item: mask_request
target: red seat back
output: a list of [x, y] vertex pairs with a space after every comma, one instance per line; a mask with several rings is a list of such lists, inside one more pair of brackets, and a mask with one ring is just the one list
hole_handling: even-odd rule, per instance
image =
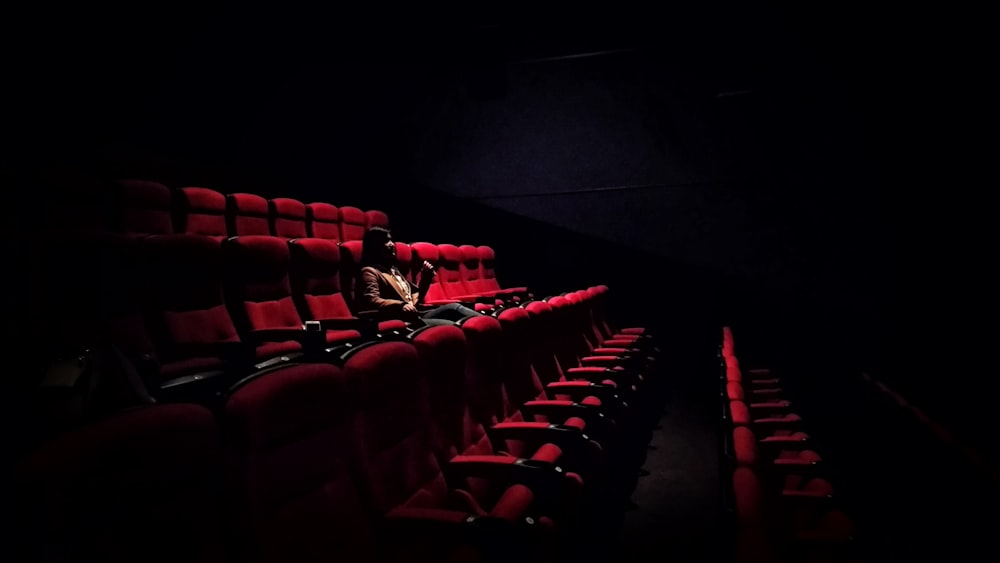
[[362, 240], [367, 227], [367, 221], [365, 212], [356, 207], [348, 206], [340, 207], [340, 218], [341, 222], [340, 227], [340, 235], [341, 241]]
[[307, 222], [308, 232], [310, 237], [327, 239], [337, 241], [341, 240], [340, 227], [340, 210], [332, 204], [320, 202], [312, 203], [307, 206]]
[[389, 220], [388, 216], [385, 212], [378, 210], [369, 210], [365, 212], [366, 220], [366, 228], [370, 228], [374, 226], [377, 226], [385, 228], [389, 228]]
[[306, 206], [300, 201], [289, 198], [274, 198], [269, 201], [270, 231], [276, 236], [291, 239], [308, 237]]
[[341, 254], [340, 248], [335, 241], [313, 238], [296, 239], [290, 243], [291, 259], [291, 281], [294, 298], [302, 317], [307, 320], [345, 318], [353, 316], [342, 289]]
[[226, 214], [228, 231], [230, 236], [271, 235], [268, 203], [266, 199], [258, 195], [246, 193], [235, 193], [226, 196], [227, 204]]
[[228, 236], [226, 220], [226, 197], [221, 193], [210, 189], [198, 187], [187, 187], [179, 189], [176, 198], [177, 231], [181, 233], [208, 236], [221, 240]]
[[200, 406], [185, 404], [165, 404], [126, 411], [61, 435], [23, 457], [10, 472], [11, 510], [17, 517], [8, 522], [14, 546], [7, 546], [19, 561], [97, 561], [123, 563], [139, 560], [156, 562], [197, 561], [221, 561], [225, 559], [220, 540], [222, 536], [218, 479], [221, 473], [218, 432], [212, 413]]
[[135, 235], [162, 234], [173, 234], [172, 201], [172, 191], [165, 185], [155, 182], [143, 180], [123, 180], [118, 182], [120, 215], [120, 227], [126, 234]]

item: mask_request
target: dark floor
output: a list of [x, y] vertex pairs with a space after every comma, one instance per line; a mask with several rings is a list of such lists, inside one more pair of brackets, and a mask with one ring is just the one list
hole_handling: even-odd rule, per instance
[[666, 402], [657, 428], [654, 432], [643, 468], [648, 474], [642, 473], [631, 496], [632, 506], [626, 511], [609, 560], [616, 561], [698, 562], [717, 561], [724, 543], [720, 530], [719, 473], [717, 371], [712, 369], [714, 358], [709, 347], [684, 350], [681, 357], [675, 355], [661, 375], [667, 377]]

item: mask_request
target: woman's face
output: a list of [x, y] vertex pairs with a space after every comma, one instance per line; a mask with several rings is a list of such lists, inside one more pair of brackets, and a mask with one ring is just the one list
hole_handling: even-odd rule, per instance
[[386, 234], [386, 240], [384, 244], [384, 256], [395, 259], [396, 253], [395, 245], [390, 234]]

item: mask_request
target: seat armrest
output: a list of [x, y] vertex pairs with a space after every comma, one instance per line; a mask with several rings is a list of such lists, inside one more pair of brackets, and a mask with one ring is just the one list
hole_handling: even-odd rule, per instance
[[443, 468], [446, 480], [451, 488], [464, 488], [465, 480], [472, 478], [488, 479], [505, 485], [520, 484], [539, 490], [559, 487], [566, 474], [560, 466], [545, 461], [494, 455], [460, 455], [452, 458]]
[[624, 378], [629, 379], [633, 377], [633, 373], [627, 370], [619, 369], [612, 367], [586, 366], [566, 370], [566, 377], [573, 380], [595, 381], [602, 382], [606, 380], [618, 381]]
[[615, 425], [613, 419], [605, 413], [609, 410], [602, 405], [588, 405], [573, 401], [551, 400], [536, 400], [526, 402], [521, 409], [524, 414], [532, 417], [543, 416], [551, 423], [556, 422], [561, 423], [572, 417], [577, 417], [585, 420], [587, 430], [593, 434], [601, 435]]
[[568, 457], [581, 464], [588, 465], [593, 464], [595, 451], [600, 452], [600, 446], [579, 428], [567, 425], [533, 422], [525, 422], [511, 423], [507, 422], [494, 425], [485, 430], [495, 452], [507, 450], [507, 440], [517, 440], [539, 445], [550, 443], [559, 447]]
[[624, 402], [618, 394], [617, 385], [604, 383], [597, 383], [590, 381], [560, 381], [550, 383], [546, 385], [546, 391], [548, 396], [559, 395], [566, 395], [571, 397], [578, 402], [582, 399], [589, 396], [594, 396], [599, 398], [603, 404], [616, 405]]
[[343, 317], [339, 318], [317, 319], [324, 330], [355, 330], [362, 331], [373, 323], [374, 319], [363, 319], [356, 317]]

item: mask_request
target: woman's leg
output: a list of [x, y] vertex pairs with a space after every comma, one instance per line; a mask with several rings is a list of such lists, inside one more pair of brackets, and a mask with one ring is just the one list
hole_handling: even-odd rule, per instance
[[421, 318], [425, 320], [434, 319], [441, 319], [456, 322], [464, 318], [471, 316], [482, 315], [472, 309], [458, 303], [449, 303], [435, 308], [422, 314]]

